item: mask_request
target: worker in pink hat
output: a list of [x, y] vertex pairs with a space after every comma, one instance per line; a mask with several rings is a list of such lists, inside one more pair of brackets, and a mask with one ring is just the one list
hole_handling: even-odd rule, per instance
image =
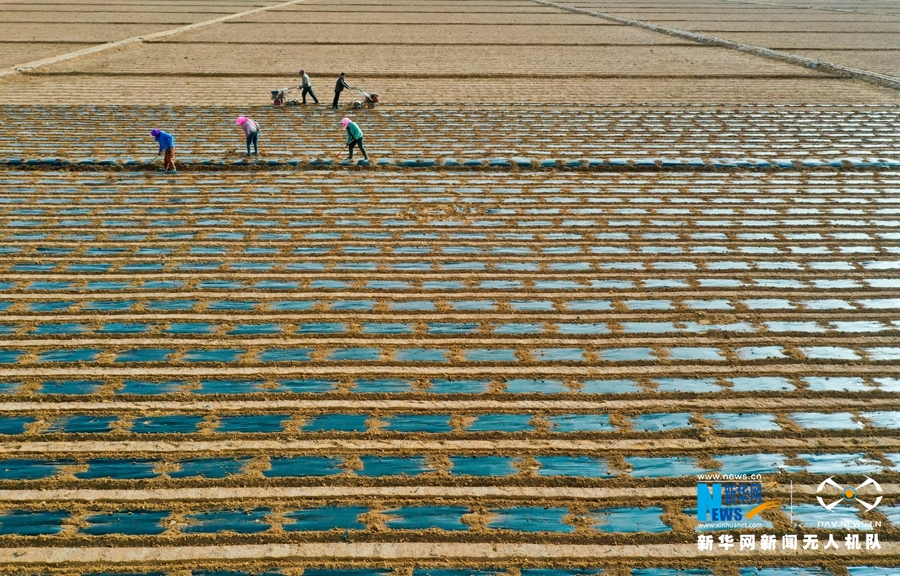
[[245, 134], [246, 138], [247, 155], [251, 154], [250, 148], [252, 142], [254, 149], [254, 154], [258, 154], [258, 139], [260, 128], [259, 124], [253, 120], [245, 116], [239, 116], [236, 120], [236, 124], [242, 128]]
[[363, 132], [356, 123], [346, 117], [341, 120], [341, 124], [347, 132], [347, 138], [346, 142], [348, 146], [349, 153], [348, 158], [352, 159], [354, 146], [358, 146], [360, 151], [364, 156], [364, 160], [369, 160], [363, 144]]
[[154, 128], [150, 133], [154, 140], [158, 142], [159, 146], [159, 150], [157, 156], [164, 153], [164, 162], [163, 169], [168, 172], [169, 171], [175, 172], [174, 153], [175, 144], [174, 137], [170, 134], [164, 131]]

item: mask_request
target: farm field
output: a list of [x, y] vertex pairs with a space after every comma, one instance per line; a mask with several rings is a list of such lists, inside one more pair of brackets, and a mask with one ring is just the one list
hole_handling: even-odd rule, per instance
[[[530, 0], [109, 1], [19, 0], [0, 3], [0, 285], [0, 575], [23, 576], [896, 576], [900, 571], [900, 79], [892, 78], [899, 13], [891, 2], [805, 2]], [[271, 106], [269, 90], [297, 84], [301, 66], [310, 73], [320, 105]], [[381, 96], [377, 109], [354, 110], [357, 91], [344, 92], [339, 111], [330, 108], [332, 82], [342, 70], [352, 85]], [[340, 120], [346, 114], [360, 124], [371, 161], [347, 160]], [[158, 172], [151, 127], [175, 134], [177, 173]], [[261, 124], [260, 155], [245, 156], [238, 115], [249, 115]], [[739, 49], [706, 36], [749, 44]]]
[[889, 75], [896, 74], [895, 62], [900, 54], [900, 11], [890, 2], [833, 3], [829, 2], [802, 3], [792, 2], [741, 2], [729, 1], [693, 3], [664, 1], [639, 3], [599, 0], [568, 0], [559, 5], [634, 19], [645, 22], [786, 52], [799, 53], [828, 62]]
[[[324, 172], [299, 175], [8, 173], [4, 183], [3, 416], [3, 498], [13, 504], [0, 518], [9, 545], [0, 556], [12, 568], [53, 550], [74, 549], [50, 568], [86, 561], [94, 569], [142, 568], [128, 550], [140, 545], [142, 562], [218, 566], [211, 545], [237, 555], [238, 566], [309, 567], [345, 562], [426, 572], [438, 561], [465, 570], [491, 565], [611, 568], [676, 566], [671, 550], [694, 551], [690, 476], [714, 470], [767, 475], [766, 489], [780, 496], [789, 480], [796, 486], [795, 520], [812, 528], [821, 514], [810, 493], [823, 475], [875, 474], [886, 484], [897, 475], [896, 412], [896, 248], [895, 173], [746, 175], [431, 173], [385, 172], [363, 176]], [[396, 546], [396, 561], [368, 557], [366, 542]], [[791, 528], [781, 511], [764, 514], [771, 531]], [[277, 543], [293, 550], [289, 561], [256, 549]], [[641, 542], [641, 559], [611, 543]], [[486, 542], [508, 553], [483, 551], [466, 543]], [[94, 547], [111, 539], [118, 544], [108, 553]], [[884, 524], [884, 550], [896, 528]], [[712, 560], [699, 557], [688, 565], [700, 569]], [[321, 551], [328, 541], [344, 552]]]

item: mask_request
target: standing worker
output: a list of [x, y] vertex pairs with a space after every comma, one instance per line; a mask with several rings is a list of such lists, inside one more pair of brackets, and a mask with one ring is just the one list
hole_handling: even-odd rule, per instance
[[164, 164], [163, 169], [168, 172], [169, 171], [176, 172], [174, 160], [174, 154], [175, 144], [174, 137], [166, 132], [155, 128], [151, 130], [151, 135], [159, 144], [159, 150], [157, 156], [161, 153], [164, 153]]
[[333, 109], [337, 109], [340, 96], [341, 92], [345, 89], [354, 89], [348, 85], [345, 79], [345, 73], [341, 72], [335, 86], [335, 94], [332, 106]]
[[254, 148], [254, 154], [258, 154], [258, 139], [260, 127], [255, 121], [245, 116], [241, 116], [236, 119], [236, 124], [242, 128], [245, 134], [246, 138], [247, 155], [250, 155], [251, 142]]
[[363, 132], [356, 123], [345, 117], [340, 122], [347, 132], [347, 143], [349, 151], [348, 159], [352, 159], [354, 146], [358, 146], [360, 151], [364, 154], [364, 159], [369, 160], [363, 144]]
[[308, 93], [311, 96], [316, 104], [320, 103], [313, 91], [310, 80], [309, 76], [305, 74], [304, 70], [300, 70], [299, 73], [301, 77], [301, 85], [297, 87], [302, 89], [302, 103], [306, 106], [306, 97]]

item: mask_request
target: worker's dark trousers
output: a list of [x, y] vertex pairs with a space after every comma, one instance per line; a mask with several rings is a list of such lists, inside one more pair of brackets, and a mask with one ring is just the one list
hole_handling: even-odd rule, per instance
[[309, 87], [304, 87], [302, 90], [302, 100], [303, 104], [306, 104], [306, 97], [308, 93], [318, 105], [319, 102], [311, 87]]
[[352, 158], [354, 146], [358, 146], [360, 151], [364, 156], [365, 159], [368, 159], [367, 154], [363, 145], [363, 138], [359, 138], [351, 141], [348, 145], [349, 149], [349, 154], [348, 156], [351, 160]]
[[247, 154], [250, 155], [250, 149], [252, 144], [254, 148], [254, 153], [258, 153], [258, 144], [259, 130], [246, 135], [246, 140]]
[[332, 108], [337, 108], [340, 96], [340, 92], [335, 92], [335, 94], [332, 105]]

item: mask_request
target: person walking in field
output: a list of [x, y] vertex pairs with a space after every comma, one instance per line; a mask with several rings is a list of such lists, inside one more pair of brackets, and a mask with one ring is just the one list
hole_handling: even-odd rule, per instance
[[341, 92], [346, 89], [354, 89], [345, 81], [345, 73], [341, 72], [339, 77], [336, 82], [335, 89], [335, 94], [332, 105], [332, 109], [337, 109]]
[[175, 144], [174, 137], [170, 134], [164, 131], [155, 128], [151, 130], [151, 135], [159, 145], [159, 150], [157, 155], [164, 153], [163, 164], [163, 169], [166, 171], [176, 172], [174, 160]]
[[363, 155], [365, 160], [369, 160], [363, 144], [363, 132], [356, 123], [345, 117], [340, 121], [347, 133], [347, 143], [349, 152], [348, 159], [352, 159], [354, 146], [358, 146], [360, 151]]
[[298, 88], [302, 89], [302, 102], [305, 106], [307, 104], [306, 97], [308, 93], [311, 97], [317, 105], [319, 102], [316, 96], [313, 91], [310, 80], [309, 76], [303, 70], [299, 70], [299, 74], [301, 77], [301, 84]]
[[246, 138], [247, 156], [251, 154], [250, 149], [252, 144], [254, 148], [254, 154], [258, 154], [258, 140], [260, 128], [259, 124], [253, 120], [245, 116], [241, 116], [236, 119], [236, 124], [242, 128], [245, 134]]

